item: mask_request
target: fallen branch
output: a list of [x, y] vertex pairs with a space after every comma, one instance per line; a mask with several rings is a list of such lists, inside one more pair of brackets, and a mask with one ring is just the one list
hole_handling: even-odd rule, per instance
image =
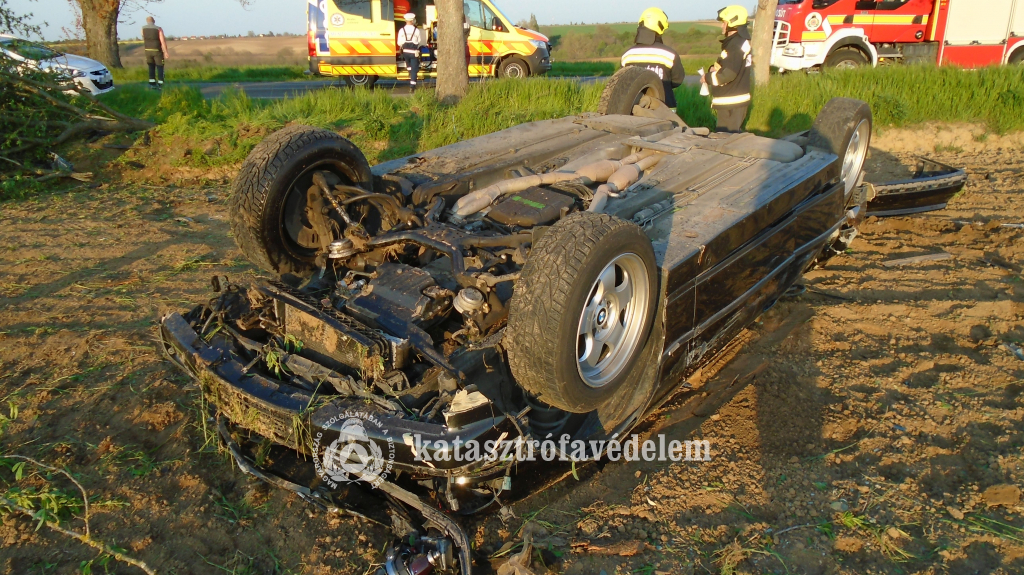
[[148, 131], [156, 126], [151, 122], [134, 118], [113, 109], [89, 94], [76, 90], [74, 84], [64, 83], [43, 71], [6, 66], [6, 56], [0, 55], [0, 91], [11, 96], [0, 101], [0, 147], [8, 160], [15, 159], [28, 162], [18, 167], [28, 171], [34, 160], [39, 160], [54, 147], [85, 137], [92, 133], [129, 132]]
[[[84, 506], [84, 519], [85, 533], [81, 533], [62, 527], [55, 522], [43, 519], [43, 523], [52, 530], [64, 534], [117, 559], [123, 562], [137, 567], [149, 575], [156, 575], [155, 571], [142, 561], [126, 555], [118, 551], [106, 543], [92, 538], [89, 523], [89, 501], [88, 494], [80, 483], [69, 473], [65, 470], [53, 467], [28, 457], [17, 455], [4, 455], [0, 458], [20, 460], [27, 462], [47, 470], [64, 475], [78, 488], [82, 495]], [[0, 504], [25, 515], [34, 520], [40, 520], [39, 512], [22, 506], [0, 495]]]

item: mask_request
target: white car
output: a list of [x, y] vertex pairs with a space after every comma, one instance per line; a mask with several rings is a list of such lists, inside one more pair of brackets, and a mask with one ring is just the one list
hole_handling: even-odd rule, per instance
[[16, 62], [21, 66], [29, 66], [46, 71], [50, 71], [70, 79], [82, 89], [94, 95], [102, 94], [115, 89], [111, 73], [103, 64], [90, 58], [58, 52], [41, 44], [8, 35], [0, 34], [0, 54]]

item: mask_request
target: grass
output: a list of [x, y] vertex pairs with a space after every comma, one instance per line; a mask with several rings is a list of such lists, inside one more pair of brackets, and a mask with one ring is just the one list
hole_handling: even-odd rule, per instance
[[[617, 59], [602, 61], [595, 60], [577, 61], [552, 61], [552, 69], [548, 73], [548, 77], [578, 77], [611, 76], [620, 68]], [[693, 75], [702, 67], [706, 69], [714, 63], [716, 56], [682, 56], [681, 60], [686, 74]]]
[[[355, 90], [328, 88], [290, 99], [269, 101], [252, 100], [238, 91], [228, 91], [218, 99], [206, 101], [197, 89], [189, 87], [169, 88], [162, 93], [152, 92], [140, 86], [126, 86], [102, 97], [105, 102], [126, 113], [159, 123], [159, 137], [182, 139], [191, 153], [180, 161], [198, 167], [232, 164], [242, 160], [263, 136], [290, 123], [298, 123], [341, 131], [362, 149], [371, 163], [399, 157], [507, 128], [524, 122], [561, 117], [595, 110], [603, 85], [599, 83], [584, 85], [574, 81], [535, 78], [526, 80], [497, 80], [473, 85], [465, 98], [456, 107], [439, 104], [430, 91], [417, 92], [412, 98], [394, 98], [385, 90]], [[210, 141], [216, 142], [216, 152], [210, 152]]]
[[[565, 35], [569, 33], [594, 34], [599, 24], [579, 24], [575, 25], [541, 25], [539, 32], [550, 37]], [[695, 28], [705, 32], [719, 30], [720, 26], [714, 23], [688, 22], [670, 22], [669, 30], [683, 32]], [[633, 22], [625, 23], [600, 24], [602, 27], [606, 26], [612, 29], [617, 33], [635, 32], [637, 28], [637, 23]]]
[[[260, 82], [324, 80], [330, 78], [310, 75], [307, 66], [265, 65], [233, 66], [203, 65], [182, 65], [171, 61], [165, 69], [165, 80], [170, 83]], [[610, 76], [618, 67], [618, 62], [582, 61], [554, 62], [549, 76], [581, 77], [586, 76]], [[111, 70], [117, 85], [148, 82], [148, 68], [144, 66], [138, 66]], [[687, 64], [687, 69], [691, 71], [691, 66]]]
[[[238, 165], [264, 136], [289, 124], [297, 123], [335, 130], [354, 142], [373, 164], [458, 142], [527, 122], [574, 115], [596, 110], [604, 82], [582, 83], [568, 79], [532, 78], [525, 80], [492, 80], [473, 84], [465, 98], [455, 106], [442, 105], [428, 89], [407, 98], [393, 97], [388, 90], [355, 90], [333, 87], [282, 100], [252, 100], [241, 92], [229, 90], [217, 99], [205, 100], [197, 88], [186, 86], [171, 87], [160, 93], [130, 83], [100, 98], [126, 114], [157, 122], [153, 145], [130, 151], [116, 161], [133, 166], [138, 160], [199, 168]], [[767, 87], [755, 90], [746, 128], [758, 134], [777, 137], [810, 128], [819, 110], [834, 96], [863, 99], [872, 106], [876, 129], [935, 122], [985, 123], [989, 132], [999, 134], [1024, 129], [1024, 68], [1002, 67], [967, 71], [950, 67], [896, 66], [890, 67], [811, 74], [798, 73], [775, 76]], [[692, 126], [715, 127], [716, 119], [708, 98], [699, 95], [696, 85], [677, 88], [678, 113]], [[9, 179], [0, 181], [0, 201], [33, 195], [36, 191]], [[609, 71], [615, 63], [586, 62], [558, 65], [585, 75]], [[186, 260], [168, 273], [180, 273], [205, 264], [201, 260]], [[700, 64], [697, 58], [687, 60], [687, 69], [692, 73]], [[6, 293], [15, 286], [1, 286]]]
[[[242, 82], [311, 80], [306, 66], [257, 65], [251, 66], [178, 66], [172, 60], [165, 69], [165, 80], [172, 82]], [[144, 66], [113, 69], [114, 80], [119, 84], [137, 82], [146, 82], [148, 78], [148, 68]]]
[[[820, 107], [833, 97], [846, 97], [864, 100], [871, 105], [876, 128], [899, 127], [929, 122], [979, 122], [987, 124], [989, 130], [999, 134], [1024, 129], [1024, 67], [995, 67], [976, 70], [928, 66], [894, 66], [890, 67], [811, 74], [796, 73], [774, 76], [767, 87], [755, 90], [746, 128], [757, 133], [774, 137], [809, 129]], [[715, 122], [706, 97], [699, 96], [696, 86], [685, 86], [676, 91], [682, 117], [693, 125], [711, 126]]]

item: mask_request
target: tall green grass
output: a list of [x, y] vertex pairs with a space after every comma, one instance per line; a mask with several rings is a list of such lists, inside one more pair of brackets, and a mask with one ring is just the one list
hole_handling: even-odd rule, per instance
[[[456, 106], [441, 105], [430, 91], [419, 91], [410, 98], [395, 98], [386, 90], [323, 89], [290, 99], [270, 101], [251, 100], [239, 91], [228, 91], [218, 99], [206, 101], [196, 88], [182, 87], [165, 90], [163, 94], [130, 85], [102, 97], [105, 101], [126, 113], [155, 121], [161, 136], [183, 139], [192, 151], [183, 161], [200, 166], [230, 164], [241, 160], [264, 135], [292, 122], [339, 130], [362, 148], [371, 162], [382, 161], [453, 143], [530, 121], [554, 118], [595, 110], [605, 83], [582, 84], [571, 80], [534, 78], [525, 80], [493, 80], [472, 85], [468, 95]], [[972, 71], [930, 67], [896, 67], [836, 72], [817, 75], [791, 74], [773, 77], [769, 86], [755, 91], [746, 129], [773, 137], [808, 129], [822, 106], [835, 96], [863, 99], [872, 105], [876, 127], [904, 126], [929, 121], [958, 122], [986, 122], [996, 133], [1024, 129], [1024, 69], [1003, 67]], [[696, 85], [677, 88], [678, 112], [690, 125], [714, 127], [716, 121], [708, 98], [700, 96]]]
[[[175, 86], [161, 93], [130, 85], [103, 96], [105, 102], [125, 113], [151, 120], [159, 124], [158, 136], [183, 139], [191, 151], [184, 161], [197, 166], [223, 165], [241, 161], [264, 135], [292, 122], [341, 131], [362, 149], [371, 163], [395, 158], [500, 130], [525, 122], [566, 116], [596, 109], [603, 85], [537, 78], [524, 80], [497, 80], [471, 85], [468, 95], [456, 106], [441, 105], [430, 91], [419, 91], [410, 98], [395, 98], [386, 90], [327, 88], [289, 99], [268, 101], [250, 99], [241, 92], [230, 90], [217, 99], [206, 101], [196, 88]], [[217, 143], [215, 154], [207, 153], [211, 140]]]
[[[746, 126], [748, 130], [774, 137], [809, 129], [818, 111], [832, 97], [846, 97], [864, 100], [871, 105], [876, 127], [898, 127], [933, 121], [985, 123], [993, 132], [1000, 133], [1024, 129], [1024, 67], [994, 67], [975, 70], [928, 66], [894, 66], [872, 69], [833, 71], [815, 75], [796, 73], [773, 76], [768, 86], [755, 90]], [[693, 125], [714, 126], [714, 117], [707, 98], [700, 96], [698, 86], [677, 89], [680, 116]]]
[[618, 63], [609, 61], [605, 62], [601, 61], [576, 61], [572, 62], [552, 61], [552, 69], [548, 72], [548, 76], [558, 77], [563, 76], [567, 77], [590, 76], [611, 76], [619, 67]]
[[[204, 82], [254, 82], [312, 80], [320, 77], [307, 74], [308, 68], [304, 66], [219, 66], [213, 65], [195, 66], [181, 65], [171, 60], [165, 68], [165, 80], [171, 82], [199, 83]], [[617, 63], [611, 62], [581, 61], [583, 62], [554, 62], [552, 71], [547, 75], [554, 76], [578, 77], [587, 76], [611, 76], [618, 67]], [[112, 70], [115, 81], [120, 84], [148, 82], [148, 67], [142, 66]], [[691, 65], [685, 62], [689, 71]]]
[[[287, 81], [309, 79], [307, 74], [308, 68], [304, 66], [181, 66], [170, 60], [165, 68], [165, 80], [175, 82], [242, 82], [265, 81]], [[148, 78], [148, 67], [143, 66], [111, 70], [117, 84], [136, 82], [146, 82]]]

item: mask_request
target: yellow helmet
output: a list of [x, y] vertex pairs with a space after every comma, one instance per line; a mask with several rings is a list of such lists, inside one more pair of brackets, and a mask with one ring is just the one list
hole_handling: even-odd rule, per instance
[[748, 20], [748, 11], [744, 7], [737, 5], [731, 5], [719, 10], [717, 20], [724, 22], [730, 27], [735, 27], [747, 24]]
[[669, 26], [668, 18], [664, 11], [658, 8], [652, 7], [643, 12], [640, 19], [639, 24], [659, 34], [663, 34], [668, 30]]

